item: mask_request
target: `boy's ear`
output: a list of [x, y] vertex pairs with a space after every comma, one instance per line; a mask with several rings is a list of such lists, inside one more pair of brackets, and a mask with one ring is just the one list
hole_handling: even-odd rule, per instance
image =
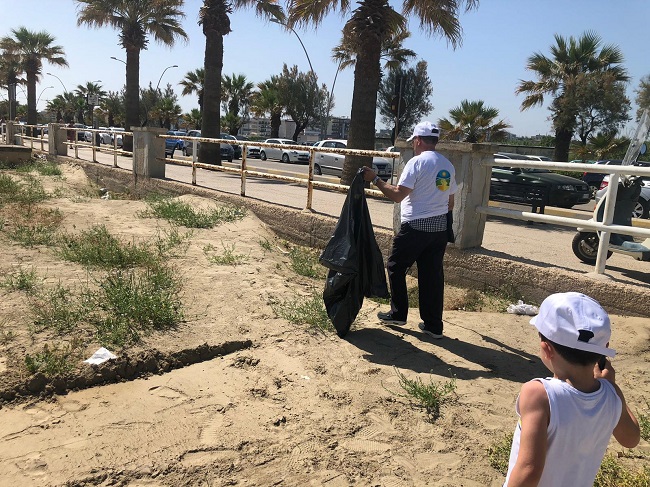
[[550, 343], [543, 341], [541, 343], [541, 349], [547, 358], [549, 359], [553, 357], [555, 353], [555, 351], [554, 347]]

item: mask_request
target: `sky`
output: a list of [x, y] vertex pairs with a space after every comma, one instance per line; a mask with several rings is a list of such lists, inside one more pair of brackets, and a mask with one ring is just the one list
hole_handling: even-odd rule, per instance
[[[586, 31], [595, 31], [603, 40], [603, 45], [616, 45], [621, 49], [630, 80], [627, 93], [636, 112], [635, 92], [642, 77], [650, 74], [650, 63], [647, 53], [650, 36], [647, 20], [650, 16], [650, 0], [481, 0], [479, 8], [462, 14], [463, 43], [454, 50], [443, 38], [429, 36], [421, 30], [416, 18], [408, 20], [412, 36], [404, 45], [417, 53], [415, 61], [426, 60], [433, 87], [432, 103], [434, 108], [427, 118], [435, 122], [464, 100], [482, 100], [488, 106], [499, 109], [499, 115], [512, 127], [508, 130], [520, 136], [551, 135], [547, 98], [545, 106], [519, 111], [524, 96], [514, 94], [520, 80], [535, 80], [534, 73], [526, 70], [527, 59], [536, 52], [549, 56], [555, 35], [578, 37]], [[279, 25], [262, 20], [251, 10], [239, 10], [231, 14], [231, 33], [224, 37], [224, 74], [242, 74], [255, 84], [281, 72], [284, 62], [306, 72], [312, 66], [320, 82], [333, 91], [335, 105], [331, 115], [349, 118], [352, 98], [353, 68], [337, 72], [337, 64], [331, 57], [332, 48], [338, 44], [342, 27], [348, 17], [331, 13], [315, 31], [313, 27], [296, 29], [297, 35]], [[96, 29], [77, 25], [77, 2], [73, 0], [0, 0], [0, 36], [11, 35], [11, 30], [22, 26], [35, 31], [43, 30], [55, 37], [54, 44], [63, 46], [69, 67], [63, 68], [45, 64], [37, 89], [39, 111], [55, 96], [90, 81], [97, 82], [107, 91], [120, 91], [125, 83], [125, 64], [110, 58], [125, 59], [125, 51], [119, 46], [118, 32], [110, 27]], [[184, 112], [198, 107], [196, 96], [180, 96], [181, 88], [178, 84], [187, 73], [203, 66], [205, 39], [197, 20], [202, 0], [186, 0], [184, 9], [186, 16], [182, 23], [189, 41], [178, 40], [172, 48], [161, 46], [151, 39], [147, 50], [141, 53], [140, 86], [171, 84], [179, 96], [179, 102]], [[630, 122], [624, 134], [632, 133], [637, 124]], [[17, 99], [25, 104], [24, 97], [19, 88]], [[396, 9], [402, 5], [391, 0]], [[383, 128], [377, 116], [377, 128]], [[298, 40], [304, 44], [307, 56]]]

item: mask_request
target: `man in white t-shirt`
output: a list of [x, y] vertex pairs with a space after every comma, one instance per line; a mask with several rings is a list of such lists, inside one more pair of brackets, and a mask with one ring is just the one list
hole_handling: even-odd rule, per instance
[[401, 204], [401, 227], [394, 240], [392, 250], [387, 263], [387, 268], [391, 292], [391, 311], [378, 313], [379, 320], [387, 324], [402, 325], [406, 324], [409, 307], [406, 282], [406, 274], [413, 263], [417, 263], [418, 273], [419, 301], [420, 316], [423, 321], [418, 326], [426, 334], [436, 339], [443, 339], [443, 324], [442, 320], [444, 285], [443, 259], [448, 239], [447, 228], [447, 214], [453, 209], [454, 195], [457, 189], [454, 167], [449, 160], [435, 151], [440, 131], [433, 123], [425, 121], [415, 125], [413, 135], [406, 141], [412, 141], [415, 156], [407, 162], [396, 186], [387, 183], [380, 179], [371, 168], [364, 167], [364, 179], [373, 183], [388, 199]]

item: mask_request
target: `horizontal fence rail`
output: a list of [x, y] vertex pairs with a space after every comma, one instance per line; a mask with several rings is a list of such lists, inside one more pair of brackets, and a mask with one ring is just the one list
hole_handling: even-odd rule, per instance
[[[164, 159], [169, 163], [177, 165], [192, 167], [192, 184], [196, 185], [196, 168], [239, 174], [241, 178], [240, 195], [246, 197], [246, 177], [252, 177], [263, 178], [293, 183], [303, 186], [307, 186], [307, 202], [305, 208], [311, 211], [313, 199], [313, 188], [319, 188], [347, 192], [350, 187], [346, 185], [314, 180], [314, 154], [319, 152], [349, 155], [368, 156], [372, 157], [377, 156], [395, 160], [400, 157], [399, 153], [371, 150], [324, 148], [310, 146], [281, 144], [240, 140], [236, 142], [229, 139], [196, 137], [161, 134], [158, 138], [167, 139], [184, 140], [192, 142], [192, 160], [190, 161], [174, 158]], [[276, 148], [309, 153], [309, 168], [307, 177], [285, 176], [266, 172], [247, 170], [247, 147]], [[197, 142], [236, 145], [242, 146], [242, 156], [240, 168], [215, 165], [197, 162]], [[366, 194], [380, 197], [384, 197], [380, 190], [365, 189]]]

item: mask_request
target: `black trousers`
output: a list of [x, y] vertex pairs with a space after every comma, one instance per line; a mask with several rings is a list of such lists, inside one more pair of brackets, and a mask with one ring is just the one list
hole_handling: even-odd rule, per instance
[[403, 223], [398, 234], [394, 238], [392, 250], [387, 263], [387, 268], [391, 294], [391, 312], [394, 319], [406, 321], [409, 308], [406, 281], [406, 274], [413, 263], [417, 263], [418, 272], [419, 304], [420, 316], [427, 328], [435, 333], [441, 334], [443, 330], [442, 314], [443, 310], [444, 283], [443, 260], [447, 242], [447, 231], [425, 232], [412, 229], [408, 223]]

